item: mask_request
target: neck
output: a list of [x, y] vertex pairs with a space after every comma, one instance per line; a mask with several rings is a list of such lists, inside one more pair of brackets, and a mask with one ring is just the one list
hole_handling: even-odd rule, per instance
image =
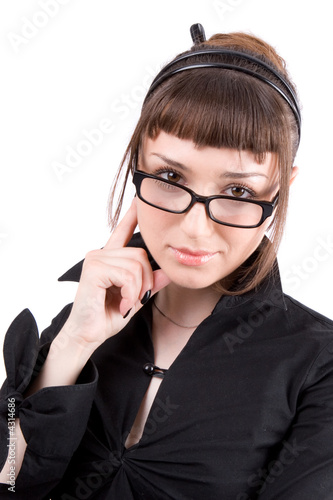
[[174, 283], [170, 283], [169, 285], [160, 291], [155, 299], [159, 308], [173, 320], [182, 325], [199, 325], [206, 317], [210, 315], [221, 295], [222, 294], [212, 289], [211, 287], [199, 290], [180, 287]]

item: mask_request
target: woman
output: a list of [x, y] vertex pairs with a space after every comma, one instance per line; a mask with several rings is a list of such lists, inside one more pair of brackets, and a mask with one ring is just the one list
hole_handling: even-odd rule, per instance
[[[181, 499], [330, 499], [333, 493], [333, 323], [282, 294], [275, 256], [286, 216], [289, 188], [298, 173], [293, 164], [300, 137], [300, 113], [297, 97], [282, 60], [267, 43], [246, 34], [215, 35], [206, 42], [201, 24], [190, 28], [194, 46], [164, 68], [150, 87], [140, 118], [125, 155], [123, 165], [128, 164], [124, 182], [132, 175], [137, 194], [124, 218], [119, 223], [103, 249], [90, 252], [83, 261], [59, 279], [80, 281], [74, 304], [66, 306], [42, 335], [38, 349], [36, 324], [27, 309], [11, 324], [4, 346], [8, 378], [2, 390], [1, 496], [6, 499], [15, 490], [16, 498]], [[124, 190], [124, 186], [111, 225], [117, 225]], [[113, 201], [121, 169], [111, 196]], [[138, 223], [140, 232], [132, 235]]]

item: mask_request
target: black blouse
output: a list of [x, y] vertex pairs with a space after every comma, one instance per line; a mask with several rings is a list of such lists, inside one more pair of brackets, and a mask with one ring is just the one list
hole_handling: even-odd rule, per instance
[[[62, 327], [70, 312], [71, 304], [65, 307], [38, 339], [37, 326], [29, 310], [24, 310], [14, 321], [7, 332], [4, 348], [8, 378], [1, 390], [0, 415], [0, 469], [4, 464], [10, 444], [9, 401], [15, 401], [15, 414], [19, 416], [23, 433], [28, 444], [22, 468], [10, 492], [11, 484], [0, 484], [0, 498], [69, 500], [76, 499], [147, 500], [333, 500], [333, 322], [309, 309], [282, 293], [279, 275], [275, 272], [257, 289], [241, 296], [225, 296], [220, 299], [211, 315], [202, 322], [164, 376], [150, 411], [141, 441], [127, 450], [124, 445], [150, 381], [150, 374], [145, 365], [155, 363], [151, 336], [151, 301], [136, 314], [124, 329], [97, 349], [73, 386], [46, 388], [23, 400], [22, 394], [45, 360], [49, 344]], [[80, 263], [61, 279], [80, 280]]]

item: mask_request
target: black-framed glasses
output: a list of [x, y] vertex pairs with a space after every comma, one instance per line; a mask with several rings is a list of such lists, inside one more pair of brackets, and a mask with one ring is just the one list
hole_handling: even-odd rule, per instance
[[158, 209], [175, 214], [183, 214], [190, 210], [195, 203], [204, 203], [207, 214], [214, 222], [228, 226], [242, 228], [255, 228], [260, 226], [266, 219], [272, 215], [278, 200], [278, 193], [275, 197], [272, 202], [262, 201], [257, 201], [249, 199], [238, 199], [234, 197], [221, 195], [211, 196], [200, 196], [190, 189], [186, 187], [164, 179], [158, 176], [146, 173], [139, 170], [135, 170], [133, 176], [133, 180], [138, 198], [147, 204]]

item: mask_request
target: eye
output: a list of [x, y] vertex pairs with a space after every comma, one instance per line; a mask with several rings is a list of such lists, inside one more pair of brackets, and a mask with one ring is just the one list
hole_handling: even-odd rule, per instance
[[231, 189], [232, 196], [240, 198], [244, 196], [246, 192], [246, 190], [245, 189], [241, 187], [236, 186], [232, 188]]
[[244, 186], [239, 186], [235, 185], [226, 189], [226, 195], [241, 199], [246, 199], [255, 197], [255, 192], [249, 188]]
[[161, 171], [155, 172], [155, 175], [157, 175], [163, 179], [174, 183], [178, 183], [180, 182], [182, 178], [180, 174], [179, 175], [176, 171], [168, 170], [159, 170]]

